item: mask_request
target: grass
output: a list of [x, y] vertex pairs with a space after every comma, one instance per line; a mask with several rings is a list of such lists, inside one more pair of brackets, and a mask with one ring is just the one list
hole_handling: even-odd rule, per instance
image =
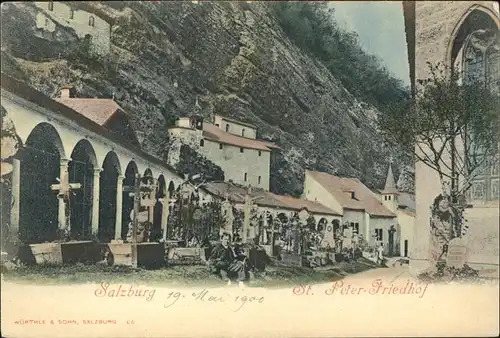
[[[4, 280], [18, 283], [39, 284], [67, 284], [100, 283], [104, 281], [108, 283], [132, 283], [162, 286], [221, 286], [221, 281], [216, 275], [210, 274], [206, 266], [199, 265], [171, 266], [156, 270], [148, 270], [123, 266], [73, 264], [71, 265], [37, 265], [17, 268], [4, 272]], [[333, 266], [319, 270], [306, 268], [281, 265], [277, 263], [266, 267], [266, 271], [262, 273], [256, 273], [254, 278], [250, 281], [249, 286], [270, 288], [292, 286], [303, 284], [323, 283], [340, 279], [349, 274], [361, 272], [376, 267], [374, 263], [362, 258], [355, 262], [349, 263], [338, 263]]]

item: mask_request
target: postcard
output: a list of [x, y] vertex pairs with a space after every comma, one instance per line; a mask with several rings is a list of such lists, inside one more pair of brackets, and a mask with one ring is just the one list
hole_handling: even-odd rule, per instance
[[326, 2], [200, 1], [9, 2], [2, 4], [1, 129], [1, 330], [4, 337], [308, 337], [499, 336], [499, 166], [500, 24], [499, 3], [491, 1], [336, 1]]

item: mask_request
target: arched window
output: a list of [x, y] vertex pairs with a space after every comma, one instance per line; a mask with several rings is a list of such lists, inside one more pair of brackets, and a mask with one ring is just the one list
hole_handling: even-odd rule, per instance
[[242, 129], [242, 135], [244, 138], [245, 134], [245, 129]]
[[244, 176], [244, 180], [246, 183], [247, 179], [247, 173], [245, 173]]
[[[493, 92], [500, 94], [500, 37], [499, 30], [495, 23], [484, 13], [476, 10], [464, 21], [458, 33], [454, 47], [454, 54], [452, 54], [452, 60], [455, 71], [462, 71], [462, 82], [472, 84], [485, 85]], [[486, 158], [473, 179], [468, 194], [469, 199], [473, 201], [485, 201], [498, 200], [500, 196], [500, 179], [498, 167], [499, 163], [498, 158]], [[481, 156], [480, 150], [474, 146], [474, 135], [469, 133], [466, 140], [470, 145], [465, 148], [469, 150], [468, 156]]]
[[74, 11], [71, 9], [70, 8], [69, 17], [70, 19], [74, 19]]
[[90, 16], [89, 19], [89, 26], [94, 27], [95, 23], [95, 20], [93, 16]]
[[228, 125], [227, 123], [225, 128], [226, 132], [229, 132], [229, 127], [230, 129], [229, 123]]
[[204, 139], [201, 139], [200, 142], [200, 147], [204, 147]]

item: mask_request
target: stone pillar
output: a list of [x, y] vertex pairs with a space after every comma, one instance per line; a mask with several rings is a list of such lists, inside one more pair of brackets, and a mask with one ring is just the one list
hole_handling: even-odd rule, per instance
[[12, 161], [12, 171], [11, 192], [12, 190], [11, 202], [10, 227], [11, 227], [9, 235], [10, 239], [13, 243], [17, 242], [19, 235], [19, 221], [20, 199], [20, 161], [14, 158]]
[[167, 231], [169, 212], [169, 199], [167, 196], [166, 198], [162, 200], [162, 210], [161, 227], [163, 232], [162, 235], [162, 240], [166, 242], [167, 236]]
[[121, 240], [122, 224], [122, 219], [123, 197], [123, 181], [125, 177], [119, 174], [117, 182], [116, 203], [116, 213], [115, 234], [115, 240]]
[[[61, 188], [58, 192], [62, 192], [61, 190], [65, 189], [65, 187], [69, 182], [68, 164], [70, 161], [70, 159], [60, 159], [60, 174], [59, 176]], [[67, 223], [66, 216], [66, 206], [65, 202], [63, 198], [59, 198], [58, 219], [59, 229], [64, 229]], [[68, 231], [72, 230], [68, 226]]]
[[94, 168], [93, 183], [93, 193], [92, 216], [92, 234], [96, 236], [98, 235], [99, 225], [99, 212], [100, 198], [99, 200], [100, 194], [100, 172], [103, 170], [100, 168]]

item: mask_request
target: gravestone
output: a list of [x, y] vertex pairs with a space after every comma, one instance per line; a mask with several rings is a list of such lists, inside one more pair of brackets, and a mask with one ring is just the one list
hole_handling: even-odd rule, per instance
[[226, 200], [222, 202], [221, 210], [222, 208], [222, 214], [225, 218], [225, 222], [221, 227], [220, 231], [220, 235], [225, 232], [231, 234], [232, 236], [233, 232], [233, 225], [234, 219], [232, 203], [227, 200]]
[[446, 259], [447, 265], [456, 268], [462, 268], [467, 260], [467, 247], [464, 241], [460, 238], [456, 238], [451, 240], [448, 245], [448, 251]]
[[348, 228], [344, 230], [343, 247], [344, 248], [348, 248], [348, 249], [352, 247], [352, 243], [353, 231], [352, 227], [348, 227]]
[[334, 234], [333, 229], [333, 225], [329, 224], [326, 227], [324, 235], [320, 245], [321, 248], [334, 248], [335, 246]]

